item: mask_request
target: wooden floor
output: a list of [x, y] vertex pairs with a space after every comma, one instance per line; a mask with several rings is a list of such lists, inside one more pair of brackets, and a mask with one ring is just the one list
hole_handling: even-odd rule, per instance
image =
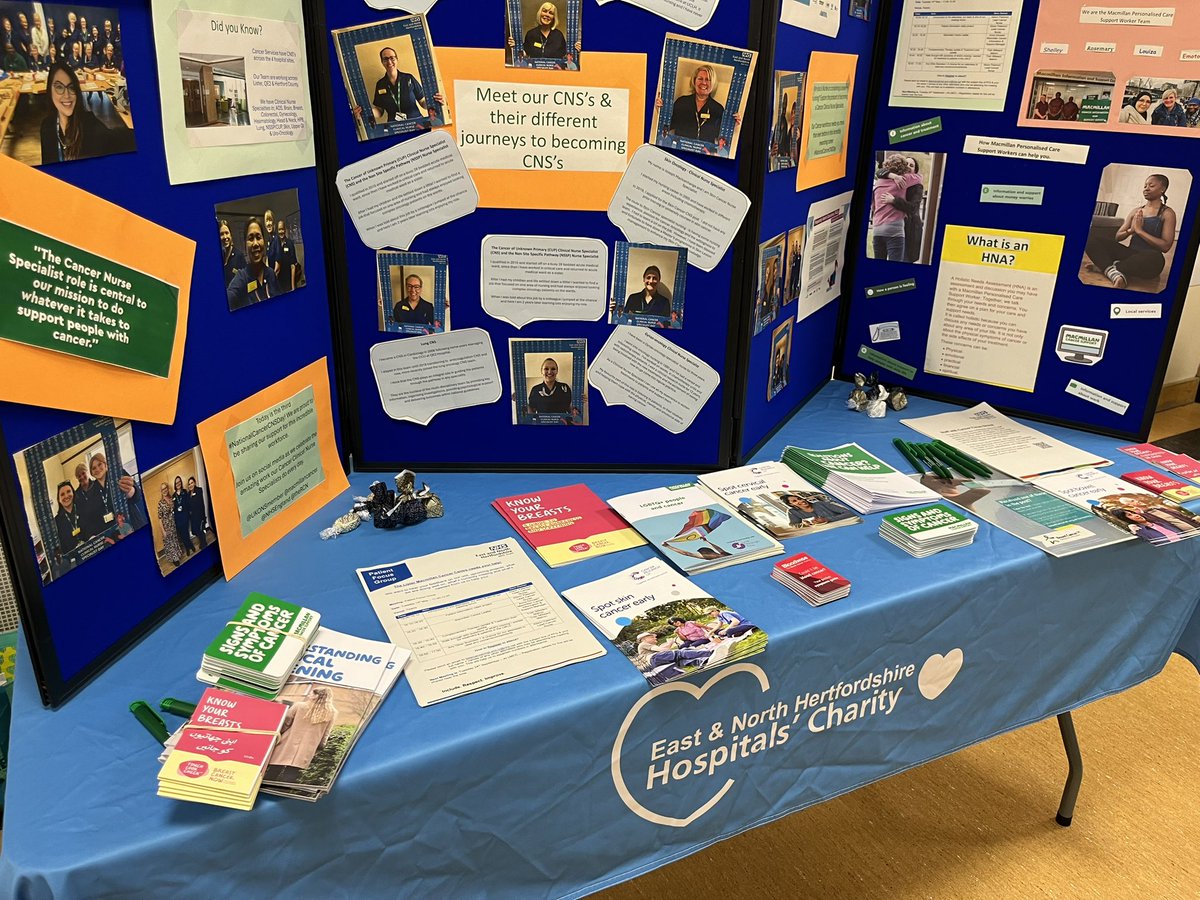
[[[1035, 898], [1098, 900], [1193, 900], [1200, 897], [1200, 675], [1190, 663], [1174, 655], [1162, 674], [1138, 687], [1079, 709], [1073, 715], [1084, 759], [1084, 778], [1072, 827], [1063, 829], [1053, 821], [1068, 769], [1057, 724], [1049, 720], [994, 739], [746, 833], [597, 895], [604, 900], [779, 898], [878, 900], [1017, 900]], [[1200, 405], [1194, 404], [1156, 415], [1152, 439], [1200, 428]]]

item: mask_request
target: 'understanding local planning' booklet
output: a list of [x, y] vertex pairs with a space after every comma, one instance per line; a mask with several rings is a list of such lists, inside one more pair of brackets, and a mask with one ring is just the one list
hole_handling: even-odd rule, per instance
[[405, 673], [419, 705], [424, 706], [604, 654], [604, 648], [576, 618], [513, 537], [498, 541], [434, 553], [393, 563], [357, 570], [360, 581], [390, 640], [413, 654]]

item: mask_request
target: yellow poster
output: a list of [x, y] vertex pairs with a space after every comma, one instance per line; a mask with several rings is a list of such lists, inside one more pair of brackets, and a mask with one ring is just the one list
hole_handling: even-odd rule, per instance
[[210, 496], [225, 575], [229, 580], [318, 509], [349, 487], [339, 458], [333, 424], [327, 359], [323, 358], [197, 425], [197, 429], [210, 487]]
[[446, 81], [447, 104], [454, 110], [454, 124], [448, 128], [457, 143], [478, 190], [480, 207], [605, 211], [634, 151], [645, 142], [646, 54], [588, 52], [586, 70], [577, 72], [506, 68], [503, 49], [438, 48], [438, 56]]

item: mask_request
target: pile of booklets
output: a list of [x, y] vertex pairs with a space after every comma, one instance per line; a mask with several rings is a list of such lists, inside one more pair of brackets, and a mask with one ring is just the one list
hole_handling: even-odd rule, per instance
[[803, 477], [842, 500], [860, 514], [868, 514], [940, 499], [937, 494], [888, 465], [856, 444], [852, 443], [824, 450], [811, 450], [790, 446], [785, 448], [782, 461]]
[[314, 801], [328, 793], [355, 744], [392, 687], [410, 657], [410, 651], [389, 643], [361, 638], [321, 627], [282, 690], [279, 699], [289, 704], [279, 740], [271, 756], [262, 792]]
[[197, 678], [204, 683], [241, 692], [258, 698], [272, 699], [277, 696], [318, 629], [321, 614], [310, 609], [253, 592], [205, 651]]
[[879, 531], [880, 536], [899, 547], [914, 557], [923, 558], [942, 551], [968, 546], [973, 542], [978, 527], [976, 523], [957, 511], [942, 503], [916, 510], [894, 513], [883, 517]]
[[800, 553], [774, 564], [772, 575], [773, 579], [787, 587], [812, 606], [816, 607], [846, 597], [850, 593], [851, 583], [845, 578], [806, 554]]
[[215, 688], [205, 690], [189, 721], [181, 730], [175, 744], [168, 752], [158, 776], [158, 796], [245, 810], [252, 809], [261, 785], [265, 768], [274, 750], [287, 710], [286, 704], [244, 696]]

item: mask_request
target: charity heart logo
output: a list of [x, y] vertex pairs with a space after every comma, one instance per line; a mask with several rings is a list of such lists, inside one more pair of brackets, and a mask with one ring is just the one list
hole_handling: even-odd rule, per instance
[[631, 708], [620, 726], [612, 748], [611, 763], [611, 773], [618, 794], [629, 809], [640, 817], [652, 823], [682, 828], [697, 820], [715, 806], [736, 782], [734, 778], [727, 779], [714, 795], [685, 818], [670, 817], [656, 813], [642, 805], [631, 793], [625, 781], [621, 767], [622, 753], [627, 733], [641, 711], [659, 697], [675, 692], [683, 692], [698, 701], [715, 685], [728, 677], [746, 672], [756, 678], [763, 693], [769, 690], [770, 684], [767, 675], [758, 665], [740, 663], [725, 668], [699, 687], [685, 681], [677, 681], [656, 687], [639, 699]]
[[934, 654], [928, 658], [922, 666], [918, 676], [918, 687], [921, 694], [928, 700], [936, 700], [950, 685], [954, 681], [962, 667], [964, 660], [963, 650], [956, 648], [944, 655]]

